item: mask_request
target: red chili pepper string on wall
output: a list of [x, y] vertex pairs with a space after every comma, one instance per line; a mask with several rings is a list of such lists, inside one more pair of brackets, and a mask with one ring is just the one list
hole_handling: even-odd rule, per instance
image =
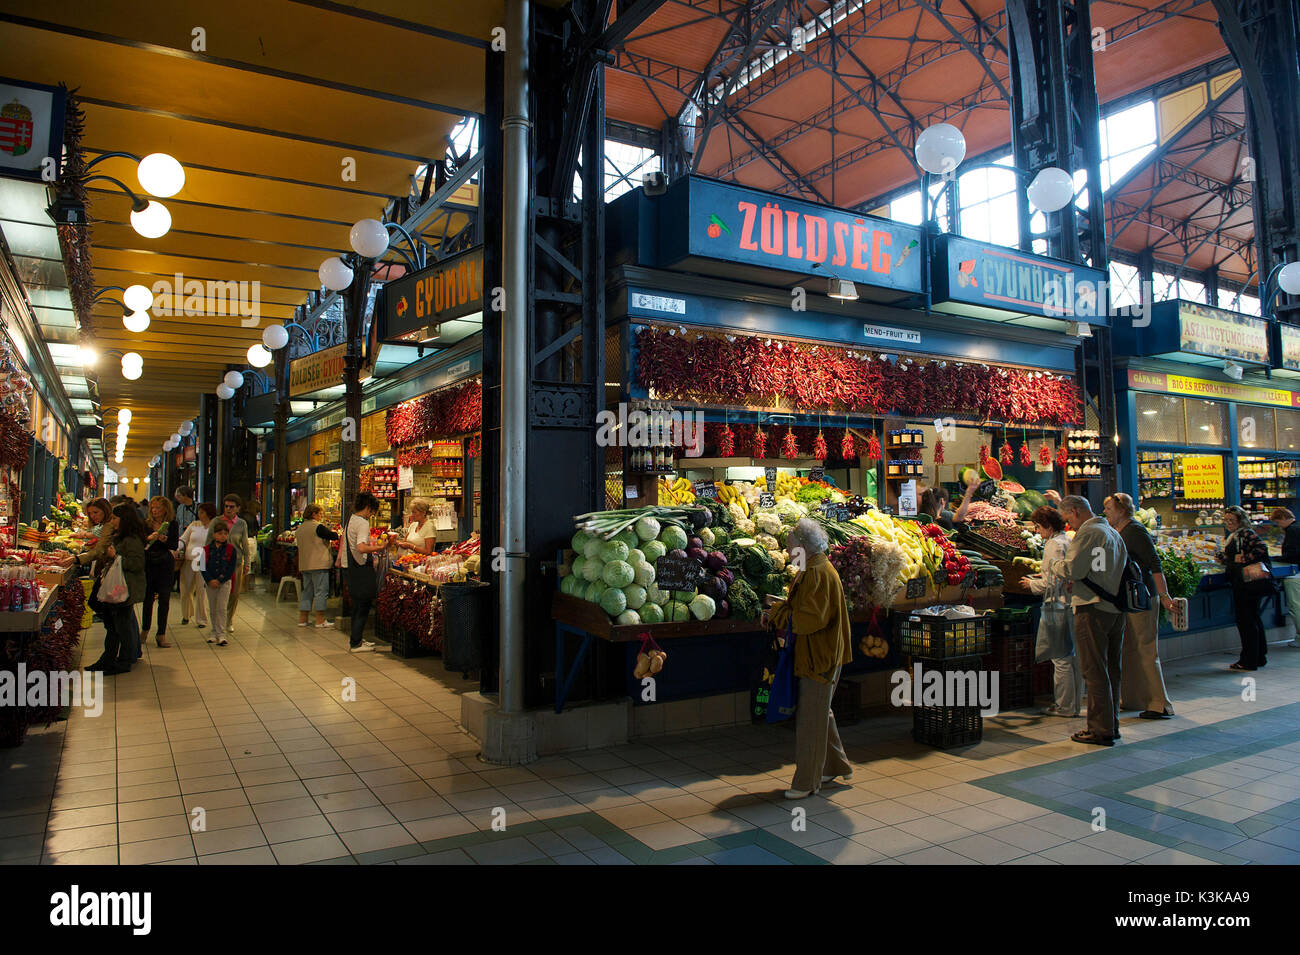
[[868, 461], [873, 462], [881, 460], [882, 454], [879, 440], [874, 429], [869, 436], [867, 447], [867, 455]]
[[730, 458], [734, 456], [735, 448], [735, 435], [724, 416], [724, 425], [722, 430], [719, 435], [718, 444], [718, 452], [720, 457], [725, 458]]
[[934, 448], [933, 460], [935, 465], [939, 465], [944, 463], [944, 447], [942, 439], [937, 439]]
[[1038, 453], [1038, 460], [1043, 467], [1049, 466], [1052, 460], [1052, 455], [1044, 436], [1041, 440], [1040, 447]]
[[797, 439], [792, 428], [788, 428], [787, 433], [784, 437], [783, 441], [782, 452], [783, 456], [788, 459], [797, 459], [799, 456], [799, 451]]
[[1023, 439], [1019, 452], [1020, 463], [1023, 468], [1030, 468], [1033, 466], [1033, 457], [1028, 444], [1027, 439]]
[[979, 459], [979, 463], [982, 465], [986, 463], [991, 457], [989, 445], [986, 443], [982, 443], [978, 451]]
[[814, 457], [825, 462], [828, 456], [828, 448], [823, 433], [819, 430], [814, 442]]
[[858, 456], [854, 440], [852, 435], [846, 426], [843, 438], [841, 444], [841, 457], [846, 461], [851, 460]]
[[1012, 447], [1009, 442], [1004, 439], [1004, 443], [1001, 447], [999, 453], [1000, 462], [1004, 465], [1011, 465], [1014, 461], [1014, 452]]
[[1068, 463], [1069, 455], [1066, 445], [1063, 442], [1058, 451], [1056, 457], [1056, 464], [1059, 468], [1064, 469]]
[[753, 443], [753, 457], [760, 459], [766, 458], [767, 452], [766, 444], [767, 442], [767, 436], [760, 426], [755, 431]]

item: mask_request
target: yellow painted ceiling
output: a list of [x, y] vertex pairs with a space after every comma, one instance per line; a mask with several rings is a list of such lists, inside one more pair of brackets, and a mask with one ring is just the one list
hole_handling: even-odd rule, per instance
[[[5, 75], [77, 89], [86, 111], [86, 153], [167, 151], [186, 167], [186, 185], [176, 197], [161, 200], [172, 214], [172, 230], [159, 240], [142, 239], [129, 225], [130, 201], [107, 182], [92, 184], [93, 258], [97, 287], [189, 279], [260, 283], [260, 321], [247, 327], [205, 298], [198, 314], [152, 317], [149, 330], [137, 335], [123, 328], [120, 309], [103, 302], [92, 311], [91, 330], [99, 350], [138, 351], [144, 358], [144, 377], [132, 383], [122, 378], [117, 357], [102, 358], [97, 366], [104, 409], [133, 409], [123, 469], [137, 477], [182, 420], [197, 413], [200, 394], [212, 391], [228, 366], [246, 367], [246, 351], [269, 322], [286, 320], [319, 284], [315, 269], [325, 257], [348, 248], [348, 228], [358, 218], [379, 216], [388, 197], [406, 195], [419, 164], [445, 155], [447, 135], [463, 115], [483, 111], [483, 50], [503, 16], [503, 0], [463, 3], [444, 0], [231, 0], [140, 5], [136, 0], [83, 0], [33, 5], [29, 0], [0, 0]], [[96, 168], [138, 189], [133, 161], [114, 158]], [[111, 455], [115, 420], [107, 422], [106, 449]], [[196, 48], [195, 28], [202, 28], [203, 49]], [[455, 214], [452, 233], [467, 220]]]

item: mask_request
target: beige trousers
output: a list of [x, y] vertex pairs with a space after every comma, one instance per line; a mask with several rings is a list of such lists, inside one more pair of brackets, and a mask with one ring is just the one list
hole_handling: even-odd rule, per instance
[[1167, 708], [1171, 713], [1173, 708], [1168, 698], [1158, 653], [1158, 630], [1160, 609], [1158, 603], [1145, 612], [1126, 614], [1125, 634], [1122, 651], [1123, 658], [1120, 701], [1121, 709], [1162, 712]]
[[800, 791], [818, 791], [823, 776], [846, 775], [853, 772], [839, 736], [831, 704], [840, 675], [841, 668], [838, 664], [829, 675], [829, 681], [824, 683], [808, 678], [799, 678], [799, 694], [795, 716], [796, 748], [796, 771], [791, 788]]
[[205, 623], [207, 615], [207, 597], [205, 591], [206, 585], [201, 573], [193, 569], [192, 561], [182, 561], [180, 576], [180, 589], [182, 604], [182, 619]]
[[227, 629], [233, 626], [246, 569], [245, 565], [239, 564], [231, 581], [225, 624]]

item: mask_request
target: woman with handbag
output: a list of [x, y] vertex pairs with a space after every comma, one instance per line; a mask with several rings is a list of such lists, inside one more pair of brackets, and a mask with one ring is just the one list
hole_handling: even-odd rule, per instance
[[96, 591], [105, 628], [105, 649], [99, 660], [87, 668], [110, 674], [124, 673], [129, 671], [139, 652], [139, 632], [133, 605], [142, 602], [145, 588], [145, 539], [148, 533], [135, 508], [129, 504], [120, 504], [112, 510], [113, 539], [107, 550], [107, 557], [114, 563], [106, 571]]
[[843, 665], [852, 661], [852, 649], [849, 611], [838, 573], [827, 557], [829, 543], [826, 533], [816, 521], [803, 517], [788, 534], [787, 545], [793, 566], [800, 568], [784, 601], [778, 601], [764, 617], [764, 624], [773, 624], [779, 631], [789, 629], [794, 634], [794, 674], [798, 682], [798, 700], [795, 712], [796, 734], [796, 769], [791, 788], [784, 793], [787, 799], [803, 799], [838, 777], [848, 780], [853, 772], [841, 742], [831, 705]]
[[172, 645], [165, 638], [172, 585], [175, 579], [176, 552], [179, 545], [179, 534], [170, 499], [160, 495], [149, 500], [149, 518], [147, 526], [145, 576], [146, 586], [144, 595], [142, 640], [147, 642], [151, 628], [155, 599], [158, 607], [158, 625], [156, 640], [158, 648], [168, 648]]
[[1053, 561], [1064, 561], [1069, 544], [1064, 520], [1057, 509], [1042, 505], [1031, 514], [1030, 519], [1044, 543], [1041, 574], [1024, 577], [1024, 581], [1032, 593], [1043, 598], [1036, 644], [1035, 662], [1052, 660], [1054, 703], [1042, 711], [1043, 715], [1075, 719], [1080, 716], [1082, 693], [1082, 676], [1073, 641], [1073, 616], [1070, 605], [1069, 580], [1052, 572]]
[[1265, 629], [1261, 616], [1261, 600], [1273, 592], [1272, 569], [1265, 544], [1251, 528], [1249, 514], [1240, 506], [1229, 506], [1224, 511], [1224, 526], [1229, 535], [1225, 546], [1218, 558], [1225, 565], [1231, 586], [1242, 650], [1239, 660], [1230, 666], [1232, 670], [1253, 671], [1266, 665], [1267, 643]]

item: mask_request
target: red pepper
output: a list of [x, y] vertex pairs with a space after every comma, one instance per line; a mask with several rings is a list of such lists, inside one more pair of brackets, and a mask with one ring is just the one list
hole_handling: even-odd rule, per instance
[[1052, 454], [1045, 440], [1040, 445], [1038, 456], [1038, 460], [1042, 466], [1046, 467], [1052, 462]]
[[882, 457], [880, 442], [874, 430], [868, 437], [867, 455], [868, 461], [872, 462], [879, 461]]
[[730, 458], [734, 456], [735, 446], [735, 434], [729, 426], [724, 425], [718, 439], [718, 453], [721, 458]]
[[767, 436], [760, 427], [756, 429], [753, 442], [753, 455], [755, 458], [762, 459], [766, 457], [766, 446]]
[[828, 448], [823, 433], [819, 430], [814, 442], [814, 457], [825, 462], [828, 456]]
[[1033, 466], [1033, 458], [1026, 439], [1022, 444], [1019, 451], [1020, 463], [1022, 467], [1029, 468]]
[[790, 459], [797, 459], [799, 456], [799, 451], [797, 439], [791, 427], [784, 436], [782, 451], [784, 457]]
[[841, 457], [845, 460], [851, 460], [857, 457], [857, 453], [853, 437], [846, 427], [841, 444]]
[[1063, 443], [1058, 450], [1056, 457], [1056, 464], [1059, 468], [1064, 469], [1068, 463], [1069, 455], [1067, 447]]
[[1004, 465], [1011, 465], [1014, 461], [1014, 452], [1009, 442], [1005, 442], [1000, 449], [999, 454], [1000, 461]]

